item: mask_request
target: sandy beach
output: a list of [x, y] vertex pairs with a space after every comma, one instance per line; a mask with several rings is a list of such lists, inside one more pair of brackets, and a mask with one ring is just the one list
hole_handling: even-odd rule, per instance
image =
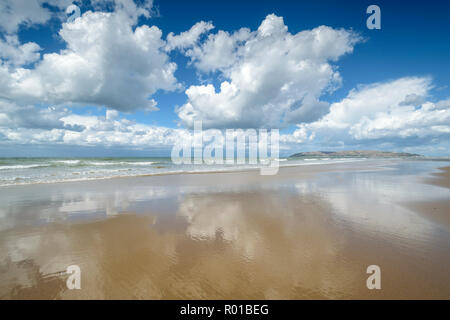
[[[23, 185], [2, 187], [0, 193], [0, 299], [386, 299], [450, 299], [450, 176], [448, 162], [428, 161], [368, 160], [351, 163], [284, 167], [274, 176], [260, 176], [259, 171], [192, 174], [179, 174], [73, 182]], [[69, 290], [66, 285], [67, 276], [61, 273], [70, 265], [78, 265], [81, 270], [81, 290]], [[377, 264], [381, 270], [381, 290], [368, 290], [366, 267]]]

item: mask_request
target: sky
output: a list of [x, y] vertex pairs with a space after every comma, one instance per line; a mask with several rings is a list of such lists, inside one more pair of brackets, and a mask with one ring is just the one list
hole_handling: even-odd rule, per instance
[[[433, 156], [450, 156], [450, 26], [448, 22], [449, 1], [289, 1], [249, 0], [245, 1], [99, 0], [0, 0], [0, 156], [168, 156], [174, 144], [190, 136], [194, 121], [202, 121], [203, 129], [280, 129], [280, 155], [317, 150], [333, 151], [363, 149], [410, 152]], [[381, 29], [368, 29], [366, 22], [370, 15], [365, 11], [372, 3], [380, 7]], [[73, 4], [79, 9], [65, 12]]]

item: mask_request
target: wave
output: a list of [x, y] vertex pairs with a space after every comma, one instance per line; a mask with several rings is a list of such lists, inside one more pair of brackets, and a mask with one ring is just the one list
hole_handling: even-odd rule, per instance
[[146, 161], [148, 162], [131, 162], [127, 164], [141, 166], [150, 165], [158, 163], [159, 162]]
[[29, 165], [14, 165], [0, 166], [0, 170], [7, 170], [24, 169], [28, 169], [42, 167], [48, 167], [51, 165], [47, 164], [31, 164]]
[[54, 160], [50, 162], [60, 164], [74, 165], [82, 163], [81, 162], [81, 160]]
[[40, 168], [60, 168], [62, 169], [66, 167], [69, 168], [94, 167], [114, 167], [112, 166], [121, 167], [150, 167], [156, 164], [163, 163], [165, 162], [151, 161], [96, 161], [81, 159], [74, 160], [48, 160], [44, 162], [39, 163], [21, 163], [15, 164], [12, 162], [1, 164], [0, 162], [0, 170], [8, 171], [21, 170]]
[[110, 162], [105, 162], [91, 161], [87, 161], [86, 160], [85, 165], [98, 166], [121, 166], [125, 165], [136, 166], [145, 166], [154, 164], [157, 163], [153, 161], [137, 162], [130, 161]]
[[104, 166], [119, 165], [123, 163], [124, 162], [99, 162], [88, 161], [84, 162], [85, 165], [100, 166]]

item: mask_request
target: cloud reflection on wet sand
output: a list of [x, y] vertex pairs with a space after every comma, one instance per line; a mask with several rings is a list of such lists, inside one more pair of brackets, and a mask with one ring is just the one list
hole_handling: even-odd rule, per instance
[[[321, 177], [249, 190], [208, 191], [201, 188], [193, 191], [169, 194], [158, 186], [156, 194], [151, 187], [140, 196], [136, 190], [120, 193], [120, 202], [113, 196], [70, 197], [59, 203], [58, 213], [104, 210], [115, 214], [93, 220], [79, 220], [55, 219], [47, 210], [52, 204], [35, 207], [35, 223], [18, 224], [0, 233], [0, 298], [34, 298], [39, 299], [70, 298], [215, 299], [234, 299], [389, 298], [448, 298], [450, 294], [448, 275], [450, 264], [449, 250], [450, 236], [449, 230], [438, 226], [389, 201], [380, 201], [383, 190], [366, 180], [376, 181], [375, 177], [360, 174], [333, 184], [328, 179], [339, 181], [336, 176], [327, 173]], [[65, 285], [66, 277], [52, 275], [72, 264], [80, 265], [82, 273], [81, 290], [68, 290]], [[366, 288], [366, 267], [372, 264], [380, 265], [382, 272], [382, 291], [371, 291]], [[156, 210], [150, 199], [165, 199], [175, 210], [162, 213]], [[127, 211], [135, 203], [145, 199], [139, 212]], [[37, 223], [43, 216], [47, 217], [48, 223]], [[32, 210], [23, 215], [32, 220]], [[379, 185], [388, 190], [385, 181]]]

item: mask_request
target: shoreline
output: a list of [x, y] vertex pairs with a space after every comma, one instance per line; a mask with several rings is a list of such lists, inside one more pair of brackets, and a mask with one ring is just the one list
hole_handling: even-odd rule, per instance
[[[132, 175], [121, 175], [105, 177], [97, 177], [77, 179], [71, 179], [56, 181], [32, 182], [8, 184], [0, 185], [0, 188], [7, 187], [33, 185], [54, 184], [65, 183], [103, 180], [118, 179], [137, 178], [159, 176], [202, 174], [236, 173], [243, 173], [259, 171], [262, 167], [258, 167], [254, 168], [238, 168], [230, 169], [226, 168], [222, 170], [215, 169], [213, 170], [187, 171], [172, 172], [172, 171], [165, 172], [147, 173]], [[369, 161], [396, 160], [400, 159], [355, 159], [347, 161], [324, 163], [310, 163], [288, 164], [279, 166], [279, 171], [283, 168], [291, 168], [307, 166], [320, 166], [337, 165], [345, 163], [349, 163]]]

